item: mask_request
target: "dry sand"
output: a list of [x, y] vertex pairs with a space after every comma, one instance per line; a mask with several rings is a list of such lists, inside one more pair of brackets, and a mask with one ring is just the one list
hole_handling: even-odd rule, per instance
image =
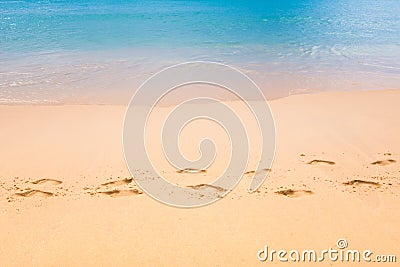
[[[217, 203], [202, 208], [192, 209], [173, 208], [159, 203], [147, 196], [136, 186], [125, 165], [122, 150], [121, 132], [125, 106], [0, 106], [0, 163], [0, 234], [2, 242], [0, 249], [0, 266], [238, 266], [279, 265], [278, 261], [261, 263], [257, 258], [257, 251], [267, 245], [272, 249], [321, 249], [335, 248], [338, 238], [346, 238], [350, 249], [370, 249], [376, 254], [388, 254], [400, 256], [400, 104], [400, 90], [344, 93], [340, 92], [292, 96], [270, 102], [277, 128], [277, 149], [272, 171], [258, 193], [248, 194], [247, 189], [254, 166], [250, 163], [248, 171], [237, 188]], [[212, 181], [226, 160], [223, 144], [219, 154], [223, 157], [206, 173], [178, 173], [160, 161], [160, 165], [171, 180], [180, 184], [195, 185]], [[198, 131], [189, 131], [183, 144], [194, 146], [191, 137]], [[216, 129], [214, 133], [217, 139], [225, 136]], [[297, 266], [309, 266], [311, 263], [297, 263]], [[195, 155], [195, 150], [188, 148], [187, 153]], [[318, 265], [326, 266], [332, 263], [327, 261]]]

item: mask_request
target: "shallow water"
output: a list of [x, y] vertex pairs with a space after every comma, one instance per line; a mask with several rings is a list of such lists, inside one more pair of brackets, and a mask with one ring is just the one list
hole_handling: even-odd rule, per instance
[[210, 60], [230, 64], [242, 70], [257, 82], [268, 98], [275, 98], [297, 93], [333, 90], [388, 89], [400, 89], [400, 2], [396, 0], [353, 0], [235, 1], [127, 1], [106, 0], [62, 1], [0, 1], [0, 99], [0, 103], [126, 103], [139, 85], [152, 74], [164, 67], [176, 63], [195, 60]]

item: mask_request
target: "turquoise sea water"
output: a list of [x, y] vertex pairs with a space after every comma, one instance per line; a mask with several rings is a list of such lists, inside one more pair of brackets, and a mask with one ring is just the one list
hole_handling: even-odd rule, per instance
[[285, 96], [291, 93], [311, 92], [325, 90], [400, 89], [400, 0], [303, 0], [259, 1], [247, 0], [220, 1], [214, 0], [192, 1], [119, 1], [115, 0], [31, 1], [8, 1], [0, 0], [0, 103], [72, 102], [81, 103], [126, 103], [138, 85], [153, 73], [170, 64], [194, 60], [209, 60], [227, 63], [240, 68], [258, 83], [269, 98]]

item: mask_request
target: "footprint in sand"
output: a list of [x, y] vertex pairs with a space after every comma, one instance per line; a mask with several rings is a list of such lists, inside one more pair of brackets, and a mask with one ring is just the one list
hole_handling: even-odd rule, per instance
[[144, 193], [136, 189], [125, 190], [121, 190], [115, 189], [113, 190], [101, 192], [101, 194], [107, 195], [111, 197], [115, 197], [132, 196], [142, 194]]
[[128, 184], [132, 182], [133, 180], [133, 178], [127, 178], [125, 179], [116, 181], [108, 182], [100, 185], [103, 186], [119, 186]]
[[[16, 196], [27, 197], [34, 197], [34, 196], [38, 197], [42, 197], [46, 198], [48, 197], [55, 196], [55, 194], [54, 193], [39, 189], [34, 189], [28, 188], [24, 190], [25, 191], [15, 193]], [[56, 186], [61, 184], [63, 182], [62, 181], [51, 179], [41, 179], [31, 182], [32, 184], [37, 185], [45, 185]]]
[[39, 179], [41, 180], [33, 181], [32, 184], [45, 184], [54, 185], [58, 185], [62, 183], [62, 181], [51, 179]]
[[225, 188], [218, 186], [206, 184], [197, 184], [199, 185], [186, 186], [193, 189], [199, 190], [207, 188], [211, 188], [220, 192], [224, 192], [227, 191]]
[[186, 168], [184, 169], [176, 171], [179, 173], [190, 173], [190, 174], [205, 173], [206, 171], [206, 170], [191, 168]]
[[371, 163], [372, 165], [385, 166], [391, 164], [396, 163], [396, 160], [390, 159], [386, 160], [379, 160]]
[[207, 198], [211, 199], [215, 199], [215, 197], [219, 198], [223, 198], [225, 193], [228, 190], [224, 188], [219, 186], [207, 184], [200, 184], [196, 185], [191, 185], [186, 187], [191, 188], [197, 190], [192, 193], [191, 192], [192, 197], [197, 197], [201, 199]]
[[35, 190], [31, 189], [23, 192], [17, 193], [15, 193], [15, 195], [25, 197], [31, 197], [35, 196], [44, 197], [50, 197], [54, 195], [53, 193], [39, 190]]
[[336, 163], [332, 161], [322, 160], [313, 160], [311, 161], [306, 164], [313, 165], [335, 165]]
[[314, 194], [314, 192], [310, 190], [298, 190], [288, 189], [286, 190], [277, 191], [274, 193], [278, 194], [283, 195], [287, 197], [293, 198], [297, 198], [306, 196], [310, 196], [310, 195]]
[[[109, 196], [114, 198], [116, 197], [133, 196], [142, 194], [144, 193], [139, 190], [134, 188], [133, 189], [131, 184], [133, 180], [133, 178], [125, 178], [125, 179], [104, 183], [102, 184], [93, 191], [89, 192], [89, 194], [93, 196], [97, 194], [100, 194]], [[119, 187], [123, 187], [124, 185], [125, 189], [117, 188]], [[89, 189], [88, 187], [84, 190]]]
[[[256, 173], [269, 172], [272, 170], [268, 168], [265, 168]], [[257, 172], [253, 170], [250, 171], [247, 171], [243, 174], [246, 175], [250, 174], [254, 174]]]
[[378, 187], [381, 187], [381, 184], [376, 182], [370, 181], [361, 180], [355, 179], [357, 180], [353, 180], [346, 182], [342, 183], [345, 185], [354, 185], [352, 186], [366, 185]]

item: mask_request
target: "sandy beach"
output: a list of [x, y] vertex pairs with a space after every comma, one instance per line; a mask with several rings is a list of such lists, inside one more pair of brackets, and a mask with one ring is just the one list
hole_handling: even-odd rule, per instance
[[[274, 250], [309, 249], [321, 250], [336, 247], [337, 239], [346, 238], [349, 249], [370, 250], [375, 254], [400, 256], [400, 138], [400, 90], [356, 92], [332, 92], [303, 95], [294, 95], [269, 102], [275, 119], [277, 136], [276, 154], [271, 173], [257, 193], [249, 194], [247, 189], [254, 166], [250, 162], [247, 172], [238, 186], [224, 198], [214, 204], [202, 208], [188, 209], [170, 207], [153, 200], [137, 187], [125, 164], [122, 143], [122, 127], [126, 106], [113, 105], [0, 105], [0, 163], [0, 234], [2, 241], [0, 248], [0, 265], [5, 266], [236, 266], [289, 265], [276, 260], [263, 262], [257, 260], [257, 252], [267, 246]], [[212, 181], [226, 162], [223, 145], [218, 155], [222, 156], [206, 173], [193, 175], [177, 172], [160, 161], [159, 166], [176, 184], [195, 185]], [[354, 263], [324, 261], [312, 264], [354, 266]], [[187, 152], [195, 154], [190, 139], [186, 139]], [[223, 134], [215, 130], [215, 139], [223, 138]], [[195, 136], [197, 131], [187, 132], [187, 138]], [[310, 266], [309, 262], [299, 262], [297, 266]], [[155, 140], [152, 146], [159, 147]]]

